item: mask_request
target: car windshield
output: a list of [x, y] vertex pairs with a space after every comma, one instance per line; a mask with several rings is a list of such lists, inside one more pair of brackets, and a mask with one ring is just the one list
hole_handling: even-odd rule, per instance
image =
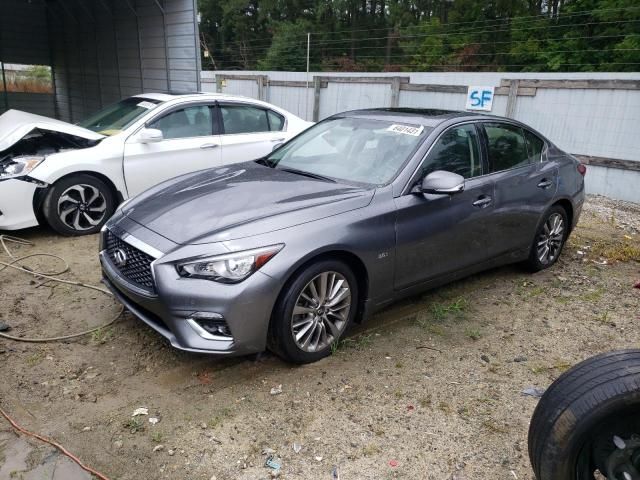
[[143, 115], [161, 103], [159, 100], [137, 97], [131, 97], [104, 108], [78, 124], [80, 126], [107, 136], [114, 135], [120, 132], [134, 122]]
[[356, 117], [339, 117], [324, 121], [309, 129], [268, 156], [260, 162], [274, 168], [293, 170], [306, 174], [329, 178], [333, 180], [373, 185], [383, 185], [389, 183], [399, 172], [426, 135], [430, 129], [419, 125]]

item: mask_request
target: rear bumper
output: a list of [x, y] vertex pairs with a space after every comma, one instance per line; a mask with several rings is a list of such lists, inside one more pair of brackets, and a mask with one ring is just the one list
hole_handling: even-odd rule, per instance
[[18, 179], [7, 179], [0, 182], [0, 230], [15, 230], [35, 226], [39, 224], [33, 208], [33, 200], [37, 187], [34, 183], [32, 183]]

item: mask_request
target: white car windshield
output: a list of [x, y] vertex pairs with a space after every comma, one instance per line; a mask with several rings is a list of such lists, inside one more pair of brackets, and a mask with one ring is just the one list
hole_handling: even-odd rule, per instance
[[107, 136], [113, 135], [118, 133], [134, 122], [139, 118], [161, 103], [159, 100], [137, 97], [130, 97], [114, 104], [108, 106], [77, 124], [80, 126]]
[[265, 158], [260, 162], [273, 168], [292, 170], [333, 180], [374, 185], [383, 185], [392, 181], [431, 129], [420, 125], [357, 117], [345, 117], [331, 119], [320, 123], [306, 131]]

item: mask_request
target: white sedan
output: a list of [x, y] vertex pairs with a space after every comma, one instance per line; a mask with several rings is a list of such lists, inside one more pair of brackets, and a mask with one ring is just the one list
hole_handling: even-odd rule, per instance
[[247, 98], [218, 94], [171, 95], [167, 94], [143, 94], [125, 99], [100, 111], [77, 125], [10, 109], [0, 117], [0, 230], [16, 230], [46, 222], [60, 234], [79, 235], [97, 232], [111, 215], [119, 203], [165, 180], [188, 172], [259, 158], [271, 152], [275, 146], [298, 134], [312, 124], [271, 104]]

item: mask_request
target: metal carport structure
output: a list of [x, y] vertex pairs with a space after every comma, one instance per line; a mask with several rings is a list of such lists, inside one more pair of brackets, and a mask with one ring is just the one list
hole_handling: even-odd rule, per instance
[[52, 116], [68, 121], [75, 122], [108, 104], [128, 96], [144, 92], [191, 92], [200, 90], [200, 52], [196, 0], [0, 0], [0, 62], [6, 63], [50, 66], [52, 70], [53, 94], [22, 92], [8, 92], [2, 85], [4, 74], [0, 79], [0, 113], [11, 108]]

